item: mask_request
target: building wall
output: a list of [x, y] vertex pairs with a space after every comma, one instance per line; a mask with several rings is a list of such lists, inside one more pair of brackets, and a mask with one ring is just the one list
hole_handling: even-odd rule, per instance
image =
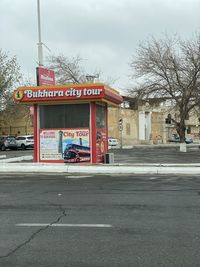
[[120, 137], [119, 124], [118, 124], [121, 114], [120, 109], [117, 107], [109, 107], [108, 110], [108, 136], [111, 137], [119, 139]]
[[[133, 110], [129, 109], [125, 109], [118, 107], [109, 107], [108, 112], [108, 136], [111, 137], [117, 138], [123, 144], [127, 145], [135, 143], [137, 143], [138, 135], [138, 126], [137, 128], [138, 113]], [[121, 131], [120, 129], [119, 124], [119, 119], [121, 118], [123, 122], [122, 127]]]
[[30, 111], [29, 107], [28, 107], [20, 105], [18, 106], [17, 106], [14, 112], [10, 113], [9, 113], [5, 111], [0, 113], [0, 135], [11, 135], [9, 134], [16, 135], [20, 135], [33, 134], [33, 117], [30, 113]]
[[125, 109], [121, 109], [121, 113], [123, 121], [123, 129], [121, 133], [121, 138], [123, 146], [124, 145], [130, 145], [138, 143], [138, 111], [124, 108]]
[[152, 121], [152, 126], [151, 139], [154, 144], [162, 143], [166, 143], [166, 130], [164, 122], [164, 116], [162, 112], [154, 111], [156, 112], [152, 112], [152, 118], [151, 123]]
[[[164, 121], [164, 116], [162, 112], [147, 110], [148, 109], [141, 110], [142, 108], [135, 110], [127, 108], [109, 107], [108, 112], [108, 136], [116, 138], [124, 145], [143, 144], [147, 143], [147, 144], [151, 143], [155, 144], [162, 143], [166, 143], [166, 131]], [[121, 132], [119, 129], [119, 118], [123, 118], [123, 129]]]

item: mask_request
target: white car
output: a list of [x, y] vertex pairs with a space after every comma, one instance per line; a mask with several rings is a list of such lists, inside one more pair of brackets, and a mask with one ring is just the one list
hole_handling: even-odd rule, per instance
[[20, 148], [24, 150], [27, 148], [33, 148], [34, 146], [34, 139], [33, 135], [26, 135], [22, 136], [17, 136], [16, 139], [17, 144], [17, 148]]
[[118, 146], [119, 143], [117, 139], [115, 138], [109, 137], [108, 140], [108, 145], [111, 146]]

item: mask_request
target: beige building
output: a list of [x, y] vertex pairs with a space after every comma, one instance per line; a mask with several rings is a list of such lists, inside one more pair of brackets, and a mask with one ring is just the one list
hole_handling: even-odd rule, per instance
[[[169, 124], [166, 124], [166, 119], [169, 113], [170, 113], [173, 118], [177, 119], [176, 111], [173, 109], [168, 100], [164, 99], [157, 100], [153, 99], [138, 105], [136, 99], [127, 97], [124, 97], [124, 103], [119, 107], [115, 107], [109, 108], [108, 113], [108, 133], [109, 137], [113, 137], [118, 139], [122, 145], [147, 144], [154, 144], [167, 143], [171, 136], [176, 133], [175, 125], [173, 123]], [[200, 137], [200, 120], [198, 117], [198, 111], [193, 111], [186, 122], [186, 136], [192, 137], [194, 141], [199, 141]], [[119, 120], [122, 119], [123, 123], [123, 127], [121, 129], [119, 126]]]
[[[124, 97], [124, 103], [119, 107], [115, 107], [109, 108], [108, 113], [108, 135], [115, 138], [119, 139], [123, 145], [144, 144], [148, 144], [150, 143], [154, 144], [166, 142], [166, 131], [165, 124], [164, 113], [159, 107], [152, 106], [148, 103], [144, 103], [143, 105], [139, 106], [137, 103], [136, 99]], [[123, 126], [121, 129], [118, 122], [121, 118], [123, 122]]]

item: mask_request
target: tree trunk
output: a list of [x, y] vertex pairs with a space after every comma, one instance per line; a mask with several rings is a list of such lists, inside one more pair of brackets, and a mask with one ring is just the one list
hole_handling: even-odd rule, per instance
[[186, 152], [187, 150], [185, 140], [185, 128], [186, 130], [185, 125], [184, 119], [183, 121], [180, 121], [180, 123], [177, 123], [176, 128], [178, 135], [179, 133], [180, 141], [180, 152]]
[[180, 123], [177, 123], [176, 128], [178, 134], [180, 138], [180, 143], [185, 143], [185, 128], [186, 130], [184, 121], [180, 121]]

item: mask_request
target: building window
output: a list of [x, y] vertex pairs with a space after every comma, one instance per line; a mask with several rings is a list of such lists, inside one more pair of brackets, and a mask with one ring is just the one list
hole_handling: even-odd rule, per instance
[[97, 104], [96, 107], [96, 127], [99, 128], [105, 128], [106, 126], [106, 106], [104, 105]]
[[187, 129], [187, 134], [191, 134], [191, 126], [188, 126]]

